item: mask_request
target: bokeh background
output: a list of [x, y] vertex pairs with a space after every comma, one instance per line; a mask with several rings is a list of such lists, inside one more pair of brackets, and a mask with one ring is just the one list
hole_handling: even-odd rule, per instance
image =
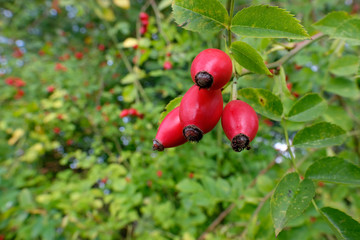
[[[252, 150], [239, 153], [234, 152], [220, 126], [208, 133], [199, 144], [188, 144], [162, 152], [152, 152], [152, 146], [161, 113], [169, 101], [185, 93], [192, 83], [189, 70], [192, 60], [201, 50], [212, 47], [224, 49], [225, 43], [224, 33], [214, 34], [200, 34], [184, 30], [173, 21], [170, 0], [92, 0], [86, 1], [64, 0], [0, 0], [0, 239], [177, 239], [192, 240], [201, 235], [214, 219], [232, 203], [237, 203], [226, 219], [209, 234], [207, 239], [270, 239], [275, 239], [269, 208], [269, 201], [265, 202], [254, 219], [253, 214], [264, 197], [275, 187], [280, 178], [290, 167], [283, 131], [279, 124], [259, 115], [260, 125], [258, 134], [252, 145]], [[324, 85], [323, 76], [329, 60], [325, 58], [331, 42], [320, 42], [311, 46], [284, 66], [295, 98], [311, 91], [324, 93], [332, 102], [322, 118], [340, 125], [347, 130], [353, 130], [358, 122], [345, 111], [344, 104], [358, 114], [359, 107], [353, 98], [358, 92], [356, 85], [341, 93]], [[351, 0], [283, 1], [240, 1], [235, 1], [237, 11], [252, 4], [272, 4], [287, 9], [297, 17], [312, 35], [316, 32], [310, 25], [331, 11], [342, 10], [355, 15], [359, 10], [359, 3]], [[280, 234], [278, 239], [335, 239], [330, 229], [311, 206], [307, 211]], [[360, 198], [359, 189], [318, 182], [319, 205], [332, 206], [350, 213], [356, 218], [360, 217]], [[296, 155], [304, 162], [299, 169], [305, 170], [318, 157], [332, 151], [359, 164], [359, 148], [355, 138], [338, 147], [316, 151], [295, 150]], [[280, 47], [288, 40], [244, 39], [261, 53], [268, 63], [279, 59], [287, 51]], [[239, 81], [240, 87], [259, 87], [272, 89], [273, 79], [266, 76], [250, 75]], [[300, 123], [288, 125], [293, 134], [304, 125]], [[344, 51], [359, 54], [359, 48], [346, 46]], [[138, 17], [142, 11], [149, 16], [147, 24]], [[224, 102], [229, 100], [229, 90], [224, 90]], [[125, 109], [132, 109], [132, 114], [123, 114]], [[332, 97], [339, 93], [341, 100]]]

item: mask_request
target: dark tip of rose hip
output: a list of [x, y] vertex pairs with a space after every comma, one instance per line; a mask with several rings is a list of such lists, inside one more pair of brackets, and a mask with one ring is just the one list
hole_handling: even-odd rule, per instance
[[198, 142], [202, 139], [203, 135], [203, 132], [198, 127], [193, 125], [188, 125], [190, 126], [186, 126], [183, 130], [183, 134], [187, 141], [192, 142]]
[[240, 152], [245, 149], [249, 150], [252, 148], [249, 145], [250, 142], [248, 137], [246, 135], [242, 134], [238, 134], [232, 139], [231, 144], [232, 147], [234, 151], [239, 152]]
[[164, 146], [156, 139], [154, 139], [153, 142], [153, 150], [156, 151], [164, 151]]
[[195, 76], [195, 81], [197, 85], [201, 88], [210, 88], [212, 86], [213, 82], [213, 76], [207, 72], [205, 71], [199, 71]]

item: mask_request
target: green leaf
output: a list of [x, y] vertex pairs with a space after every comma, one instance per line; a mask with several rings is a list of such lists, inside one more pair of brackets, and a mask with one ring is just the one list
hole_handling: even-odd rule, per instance
[[353, 43], [360, 44], [360, 19], [356, 18], [352, 19], [350, 19], [343, 22], [342, 24], [338, 26], [334, 34], [334, 37], [346, 40], [348, 40]]
[[345, 97], [351, 98], [355, 98], [359, 97], [359, 93], [360, 93], [357, 85], [356, 82], [344, 77], [338, 77], [336, 78], [331, 78], [328, 84], [326, 85], [325, 90], [332, 93]]
[[354, 220], [354, 219], [343, 212], [339, 210], [332, 208], [328, 207], [320, 208], [322, 216], [326, 219], [326, 220], [329, 226], [331, 227], [338, 239], [345, 240], [355, 240], [359, 239], [360, 233], [360, 223]]
[[349, 131], [353, 128], [353, 121], [351, 118], [344, 109], [340, 106], [329, 106], [328, 108], [322, 116], [323, 117], [325, 121], [330, 122], [337, 125], [341, 125], [341, 126], [344, 130]]
[[290, 173], [283, 178], [279, 183], [276, 188], [270, 202], [271, 206], [271, 214], [275, 229], [276, 237], [289, 221], [301, 215], [304, 210], [308, 207], [311, 201], [315, 194], [315, 188], [313, 182], [310, 180], [306, 179], [301, 182], [297, 173]]
[[312, 93], [306, 95], [301, 98], [293, 105], [288, 114], [287, 119], [291, 121], [298, 122], [303, 122], [312, 120], [318, 117], [326, 110], [327, 106], [327, 104], [325, 100], [321, 98], [318, 94]]
[[248, 44], [244, 42], [240, 41], [235, 41], [237, 42], [232, 43], [230, 50], [232, 55], [237, 62], [245, 68], [249, 70], [250, 71], [261, 74], [272, 75], [266, 66], [260, 54], [252, 47]]
[[243, 9], [234, 16], [232, 23], [231, 30], [235, 33], [245, 37], [268, 38], [287, 38], [302, 39], [309, 38], [309, 36], [297, 19], [291, 14], [285, 10], [274, 6], [264, 5], [260, 5], [256, 6], [253, 6]]
[[283, 106], [280, 99], [271, 92], [267, 90], [258, 88], [245, 88], [238, 91], [239, 98], [243, 101], [247, 102], [247, 103], [253, 107], [255, 111], [271, 119], [279, 121], [281, 118], [283, 111]]
[[351, 184], [360, 185], [360, 168], [357, 166], [341, 158], [335, 157], [327, 157], [319, 160], [312, 164], [308, 169], [306, 173], [306, 177], [310, 179], [327, 182], [341, 184]]
[[161, 123], [167, 115], [170, 112], [174, 109], [179, 106], [182, 99], [182, 96], [175, 98], [169, 102], [165, 108], [165, 110], [161, 113], [159, 121], [159, 126]]
[[327, 15], [323, 18], [314, 24], [313, 23], [313, 27], [319, 30], [325, 34], [327, 34], [331, 35], [335, 33], [336, 29], [339, 25], [340, 24], [346, 20], [351, 18], [351, 17], [347, 12], [341, 11], [335, 11], [337, 12], [332, 12]]
[[284, 69], [281, 65], [279, 74], [274, 75], [274, 77], [273, 77], [275, 82], [273, 90], [273, 93], [278, 96], [280, 96], [282, 101], [284, 102], [285, 99], [291, 97], [291, 94], [288, 88], [287, 89], [286, 76]]
[[329, 68], [330, 72], [336, 75], [342, 76], [346, 76], [356, 74], [358, 70], [359, 66], [359, 57], [355, 55], [347, 55], [340, 58], [338, 58], [333, 62], [330, 64]]
[[342, 144], [346, 138], [346, 132], [340, 127], [334, 124], [326, 122], [321, 122], [305, 128], [299, 131], [295, 136], [293, 141], [293, 145], [300, 147], [311, 147], [318, 148], [325, 147]]
[[173, 12], [176, 23], [187, 30], [196, 31], [201, 33], [206, 32], [216, 32], [221, 30], [227, 27], [229, 22], [229, 17], [227, 12], [224, 6], [217, 0], [175, 0], [172, 6], [173, 8]]

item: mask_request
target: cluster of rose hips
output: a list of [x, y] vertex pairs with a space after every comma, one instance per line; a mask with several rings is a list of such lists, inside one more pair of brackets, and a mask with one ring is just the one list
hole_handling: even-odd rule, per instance
[[181, 145], [188, 141], [193, 142], [198, 142], [202, 139], [203, 135], [211, 131], [216, 125], [221, 118], [222, 127], [226, 135], [231, 142], [233, 150], [239, 152], [245, 149], [250, 149], [250, 143], [256, 135], [258, 128], [258, 118], [256, 113], [251, 106], [244, 102], [239, 100], [232, 100], [223, 108], [223, 100], [221, 88], [225, 86], [232, 76], [233, 67], [230, 57], [223, 51], [216, 49], [206, 49], [198, 54], [191, 64], [191, 75], [192, 79], [195, 84], [186, 92], [181, 101], [180, 106], [172, 110], [164, 119], [160, 125], [153, 143], [153, 150], [163, 151], [165, 148], [169, 148]]
[[144, 118], [144, 114], [139, 113], [136, 109], [132, 108], [128, 109], [126, 109], [122, 110], [120, 114], [119, 113], [120, 118], [123, 118], [130, 115], [131, 116], [140, 117], [138, 118], [142, 119]]
[[26, 84], [21, 78], [15, 77], [9, 77], [5, 79], [5, 83], [8, 85], [15, 87], [17, 91], [14, 97], [15, 99], [19, 99], [25, 95], [25, 93], [23, 89], [22, 89]]
[[148, 14], [144, 13], [146, 12], [141, 12], [139, 15], [139, 17], [141, 24], [140, 30], [140, 34], [143, 35], [147, 32], [147, 28], [149, 23], [149, 18]]

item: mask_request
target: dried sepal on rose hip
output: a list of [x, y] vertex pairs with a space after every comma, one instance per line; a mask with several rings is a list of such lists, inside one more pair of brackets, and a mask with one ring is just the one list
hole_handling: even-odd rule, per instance
[[206, 88], [210, 90], [214, 90], [221, 89], [230, 79], [232, 75], [232, 62], [229, 56], [224, 52], [218, 49], [205, 49], [196, 56], [192, 63], [191, 68], [191, 76], [195, 84], [202, 88]]
[[222, 113], [223, 107], [223, 100], [221, 90], [216, 90], [212, 91], [205, 89], [200, 88], [194, 84], [185, 94], [181, 101], [180, 106], [180, 120], [183, 127], [183, 133], [185, 138], [189, 141], [193, 142], [197, 142], [201, 140], [204, 134], [212, 130], [216, 125], [220, 119]]
[[240, 100], [233, 100], [226, 105], [223, 111], [221, 121], [223, 129], [227, 137], [231, 141], [231, 145], [234, 151], [240, 152], [244, 149], [250, 150], [250, 143], [255, 137], [257, 133], [258, 129], [258, 118], [256, 113], [252, 107], [246, 103]]
[[182, 126], [180, 122], [179, 115], [179, 107], [177, 107], [168, 113], [168, 114], [164, 119], [160, 125], [157, 132], [155, 139], [153, 141], [153, 150], [162, 151], [166, 148], [169, 148], [178, 146], [184, 144], [186, 141], [182, 133]]

